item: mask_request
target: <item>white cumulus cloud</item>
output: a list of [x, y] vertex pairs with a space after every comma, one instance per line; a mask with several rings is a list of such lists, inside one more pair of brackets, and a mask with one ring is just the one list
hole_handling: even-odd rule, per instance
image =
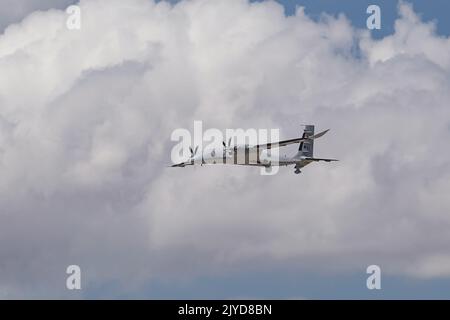
[[[6, 27], [0, 38], [0, 293], [4, 297], [50, 297], [70, 295], [64, 288], [67, 265], [80, 264], [87, 290], [97, 291], [110, 282], [129, 295], [154, 281], [176, 281], [206, 275], [224, 275], [246, 270], [258, 270], [290, 266], [332, 273], [362, 270], [376, 262], [388, 274], [430, 278], [449, 276], [450, 202], [446, 194], [450, 187], [450, 39], [436, 34], [434, 24], [422, 22], [409, 4], [401, 2], [394, 34], [379, 40], [372, 39], [368, 30], [355, 29], [345, 16], [323, 16], [317, 21], [310, 19], [300, 7], [294, 16], [285, 17], [282, 6], [272, 1], [250, 4], [247, 0], [182, 1], [175, 5], [144, 0], [80, 0], [82, 23], [80, 31], [67, 30], [65, 10], [35, 11], [19, 23]], [[300, 123], [315, 123], [319, 129], [333, 129], [315, 145], [316, 156], [340, 158], [340, 163], [309, 165], [300, 176], [293, 174], [293, 168], [282, 168], [276, 176], [259, 176], [259, 169], [240, 167], [169, 168], [172, 130], [182, 127], [191, 129], [194, 120], [202, 120], [205, 128], [281, 128], [282, 139], [300, 135]]]

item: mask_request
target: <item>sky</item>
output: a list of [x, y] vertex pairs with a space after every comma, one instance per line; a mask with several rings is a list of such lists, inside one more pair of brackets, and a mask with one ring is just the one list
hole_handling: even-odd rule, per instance
[[[371, 31], [365, 27], [367, 1], [310, 1], [184, 0], [173, 3], [144, 0], [93, 0], [77, 2], [81, 9], [81, 30], [66, 28], [68, 0], [20, 1], [0, 0], [0, 221], [0, 298], [284, 298], [288, 299], [381, 298], [450, 298], [450, 201], [447, 195], [450, 185], [450, 44], [449, 5], [444, 1], [381, 1], [382, 29]], [[279, 128], [281, 139], [301, 135], [301, 123], [315, 123], [317, 130], [332, 129], [315, 144], [315, 156], [341, 159], [336, 164], [312, 164], [295, 176], [293, 167], [283, 168], [275, 176], [262, 176], [255, 168], [215, 166], [196, 168], [170, 168], [171, 134], [177, 128], [192, 129], [195, 120], [202, 120], [205, 128]], [[66, 289], [66, 266], [78, 264], [82, 271], [82, 290]], [[382, 290], [366, 289], [366, 267], [373, 264], [381, 266]]]
[[[286, 14], [294, 14], [296, 6], [304, 6], [306, 13], [312, 17], [317, 18], [324, 12], [335, 15], [341, 13], [345, 14], [351, 21], [353, 25], [360, 28], [364, 28], [366, 24], [367, 15], [361, 14], [366, 12], [367, 7], [372, 4], [380, 6], [382, 13], [383, 27], [379, 30], [373, 30], [372, 35], [377, 38], [385, 36], [394, 32], [394, 23], [398, 16], [397, 5], [399, 1], [385, 0], [380, 0], [376, 1], [364, 0], [357, 1], [351, 0], [343, 0], [339, 1], [331, 0], [307, 0], [303, 1], [297, 0], [283, 0], [278, 1], [284, 5]], [[415, 11], [420, 14], [423, 21], [437, 21], [437, 33], [449, 36], [450, 31], [450, 23], [447, 18], [447, 14], [450, 7], [450, 3], [445, 0], [412, 0], [407, 2], [413, 4]]]

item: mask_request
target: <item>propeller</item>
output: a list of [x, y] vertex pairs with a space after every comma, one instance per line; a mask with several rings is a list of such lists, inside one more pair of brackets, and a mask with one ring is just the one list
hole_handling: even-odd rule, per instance
[[225, 141], [222, 141], [222, 143], [225, 148], [229, 148], [230, 147], [232, 138], [230, 137], [228, 141], [228, 144], [225, 143]]
[[192, 147], [189, 147], [189, 149], [191, 154], [191, 158], [193, 158], [196, 154], [198, 150], [199, 145], [198, 147], [197, 145], [193, 151]]
[[232, 138], [230, 137], [228, 141], [228, 144], [226, 144], [224, 140], [222, 143], [224, 147], [224, 155], [227, 150], [231, 156], [231, 144]]
[[[192, 147], [189, 147], [189, 148], [191, 155], [190, 160], [191, 164], [194, 164], [194, 159], [193, 159], [196, 154], [198, 150], [199, 146], [196, 146], [195, 149], [192, 149]], [[194, 165], [194, 169], [195, 171], [195, 167]]]

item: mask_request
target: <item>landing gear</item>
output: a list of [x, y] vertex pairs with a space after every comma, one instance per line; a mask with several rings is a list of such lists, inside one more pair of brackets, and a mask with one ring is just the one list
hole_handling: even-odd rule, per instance
[[301, 172], [299, 168], [298, 167], [295, 171], [295, 174], [300, 174]]

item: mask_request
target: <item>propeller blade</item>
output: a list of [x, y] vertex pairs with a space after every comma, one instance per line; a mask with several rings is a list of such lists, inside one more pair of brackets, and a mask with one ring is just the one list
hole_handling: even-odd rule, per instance
[[194, 155], [194, 151], [193, 151], [192, 147], [189, 147], [189, 149], [192, 157]]
[[226, 145], [224, 141], [222, 143], [225, 148], [226, 146]]
[[228, 147], [230, 147], [232, 138], [230, 137], [228, 141]]
[[199, 146], [196, 146], [195, 150], [194, 151], [194, 156], [196, 154]]

